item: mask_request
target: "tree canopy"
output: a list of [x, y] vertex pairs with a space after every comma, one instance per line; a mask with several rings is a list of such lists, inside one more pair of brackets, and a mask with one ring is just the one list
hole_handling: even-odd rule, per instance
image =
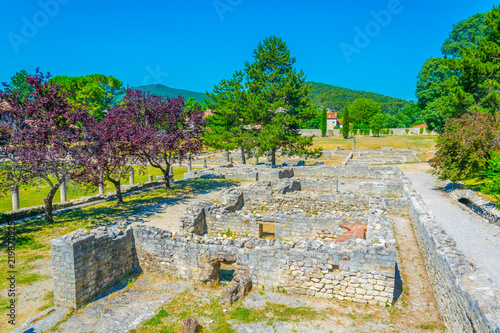
[[372, 117], [376, 115], [377, 113], [381, 112], [381, 105], [377, 102], [370, 99], [364, 98], [358, 98], [353, 103], [348, 106], [350, 121], [357, 124], [369, 124]]
[[445, 58], [451, 57], [453, 58], [457, 58], [461, 56], [460, 51], [476, 43], [476, 40], [487, 35], [488, 31], [487, 27], [484, 23], [486, 16], [484, 13], [479, 13], [465, 19], [454, 25], [452, 30], [442, 46], [441, 51]]
[[103, 119], [106, 110], [108, 110], [114, 105], [113, 100], [115, 97], [123, 92], [123, 85], [121, 81], [111, 76], [107, 76], [100, 74], [91, 74], [93, 75], [71, 77], [67, 76], [57, 76], [52, 78], [51, 82], [55, 83], [60, 85], [62, 90], [67, 93], [69, 101], [88, 110], [91, 116], [97, 119]]
[[257, 156], [269, 153], [273, 166], [276, 161], [275, 157], [278, 150], [284, 155], [314, 155], [318, 153], [308, 149], [312, 144], [312, 138], [302, 137], [299, 131], [300, 127], [315, 116], [315, 109], [311, 106], [309, 94], [310, 88], [305, 81], [304, 72], [296, 70], [294, 66], [296, 59], [292, 56], [285, 42], [277, 37], [271, 36], [258, 44], [253, 53], [253, 61], [245, 63], [245, 72], [237, 72], [231, 80], [224, 80], [214, 87], [214, 92], [209, 95], [213, 101], [207, 101], [210, 107], [215, 109], [215, 114], [210, 121], [210, 128], [214, 127], [212, 134], [207, 131], [208, 141], [215, 146], [221, 144], [213, 142], [217, 137], [226, 139], [229, 149], [232, 145], [241, 147], [244, 140], [246, 146], [241, 149], [255, 150]]

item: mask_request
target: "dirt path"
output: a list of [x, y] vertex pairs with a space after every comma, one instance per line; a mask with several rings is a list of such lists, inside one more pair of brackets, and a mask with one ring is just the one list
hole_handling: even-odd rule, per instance
[[398, 267], [402, 283], [400, 291], [402, 293], [400, 298], [396, 303], [396, 307], [406, 319], [407, 323], [413, 326], [440, 327], [443, 325], [439, 313], [430, 282], [425, 266], [410, 220], [406, 217], [396, 216], [389, 216], [393, 225], [396, 242], [398, 250]]
[[[161, 204], [148, 207], [141, 214], [119, 220], [116, 222], [131, 226], [138, 225], [145, 225], [152, 226], [169, 231], [173, 233], [180, 231], [179, 225], [180, 219], [188, 207], [194, 203], [207, 200], [217, 199], [223, 190], [216, 190], [204, 193], [200, 193], [192, 196], [186, 196], [169, 200], [166, 202]], [[253, 182], [243, 182], [232, 186], [234, 188], [245, 188], [253, 184]]]

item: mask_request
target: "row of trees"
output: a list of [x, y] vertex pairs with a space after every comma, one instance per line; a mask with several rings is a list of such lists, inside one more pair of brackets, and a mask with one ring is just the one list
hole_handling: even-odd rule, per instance
[[394, 116], [383, 113], [381, 108], [381, 104], [373, 100], [362, 98], [361, 99], [357, 99], [345, 107], [342, 115], [343, 117], [343, 124], [342, 133], [345, 139], [348, 137], [350, 132], [354, 129], [365, 130], [370, 130], [377, 136], [383, 128], [406, 128], [423, 123], [420, 114], [420, 108], [414, 103], [409, 103], [402, 108], [404, 109]]
[[[54, 195], [61, 185], [69, 180], [87, 186], [97, 186], [109, 181], [115, 185], [118, 204], [123, 202], [120, 189], [121, 179], [133, 163], [148, 164], [161, 170], [165, 177], [165, 188], [170, 188], [170, 166], [175, 160], [187, 158], [202, 149], [201, 133], [204, 125], [203, 114], [199, 108], [186, 107], [183, 98], [167, 99], [132, 89], [126, 89], [123, 101], [112, 106], [112, 95], [122, 90], [121, 82], [101, 76], [94, 76], [80, 81], [81, 85], [73, 84], [80, 79], [61, 78], [49, 80], [50, 76], [37, 71], [35, 75], [28, 75], [24, 72], [19, 72], [0, 94], [0, 145], [10, 158], [9, 162], [3, 164], [3, 170], [0, 174], [0, 185], [4, 191], [14, 185], [30, 185], [38, 181], [46, 182], [50, 189], [44, 201], [46, 222], [53, 223], [52, 206]], [[101, 89], [101, 93], [86, 89], [92, 86], [96, 89]]]
[[206, 101], [208, 108], [214, 110], [214, 115], [208, 117], [208, 130], [204, 133], [205, 142], [208, 146], [226, 150], [239, 149], [244, 164], [247, 156], [256, 156], [269, 155], [273, 166], [276, 162], [276, 154], [279, 150], [282, 155], [316, 156], [320, 153], [320, 149], [312, 150], [312, 138], [302, 137], [299, 131], [301, 125], [312, 119], [315, 111], [310, 102], [310, 86], [306, 83], [304, 73], [296, 70], [294, 66], [296, 59], [292, 57], [284, 41], [278, 37], [272, 36], [259, 43], [253, 54], [253, 62], [245, 62], [244, 70], [238, 71], [229, 79], [223, 80], [215, 86], [213, 92], [207, 94], [210, 99]]
[[498, 184], [500, 180], [500, 121], [499, 117], [500, 105], [500, 63], [497, 58], [500, 53], [500, 9], [495, 7], [490, 12], [477, 14], [456, 24], [442, 48], [443, 58], [429, 58], [422, 68], [418, 80], [416, 93], [423, 110], [422, 114], [429, 127], [441, 133], [437, 143], [438, 150], [432, 164], [441, 176], [456, 181], [477, 177], [485, 177], [486, 185], [483, 190], [500, 197], [500, 188]]
[[441, 133], [444, 129], [446, 119], [457, 118], [474, 110], [480, 112], [494, 113], [498, 112], [499, 104], [498, 92], [499, 88], [498, 77], [498, 72], [500, 65], [497, 60], [500, 46], [498, 26], [498, 8], [494, 9], [486, 14], [479, 13], [456, 24], [442, 47], [443, 58], [436, 57], [428, 59], [423, 66], [418, 77], [416, 93], [426, 123], [433, 129]]

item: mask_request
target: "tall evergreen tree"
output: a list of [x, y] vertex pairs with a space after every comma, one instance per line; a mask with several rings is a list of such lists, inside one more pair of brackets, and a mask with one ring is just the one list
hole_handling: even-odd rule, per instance
[[299, 131], [300, 124], [314, 118], [314, 110], [310, 104], [310, 87], [305, 81], [304, 72], [296, 70], [294, 66], [296, 59], [292, 57], [286, 43], [281, 39], [275, 36], [271, 36], [258, 44], [253, 53], [254, 62], [245, 62], [245, 69], [247, 77], [248, 91], [254, 99], [256, 122], [261, 128], [257, 139], [258, 143], [259, 154], [268, 153], [271, 157], [271, 162], [274, 166], [276, 162], [276, 153], [279, 148], [283, 155], [317, 155], [319, 151], [311, 151], [306, 148], [312, 146], [312, 137], [302, 137]]
[[326, 136], [327, 128], [327, 111], [325, 107], [322, 110], [320, 127], [321, 131], [322, 138]]
[[349, 110], [348, 106], [345, 106], [344, 111], [343, 125], [342, 130], [342, 134], [345, 140], [346, 139], [349, 137], [350, 123], [350, 117]]
[[214, 114], [208, 117], [208, 128], [204, 134], [205, 144], [216, 149], [223, 149], [227, 151], [238, 148], [241, 152], [242, 163], [246, 164], [246, 158], [245, 151], [253, 149], [255, 144], [254, 138], [256, 129], [251, 125], [255, 122], [252, 118], [252, 109], [251, 99], [249, 95], [245, 90], [244, 73], [238, 70], [230, 80], [222, 80], [219, 84], [214, 86], [213, 93], [206, 93], [210, 99], [207, 102], [208, 107], [214, 110]]

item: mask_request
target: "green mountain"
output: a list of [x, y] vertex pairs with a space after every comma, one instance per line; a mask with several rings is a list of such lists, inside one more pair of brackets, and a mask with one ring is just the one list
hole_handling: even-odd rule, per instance
[[192, 97], [194, 100], [204, 104], [204, 99], [207, 98], [206, 94], [204, 93], [195, 92], [191, 91], [172, 88], [159, 84], [155, 84], [153, 85], [147, 85], [135, 87], [135, 88], [154, 95], [162, 96], [171, 98], [181, 96], [187, 100]]
[[[337, 111], [342, 112], [345, 105], [349, 104], [358, 98], [369, 98], [381, 103], [383, 112], [390, 114], [398, 114], [400, 110], [411, 103], [405, 100], [391, 97], [375, 93], [349, 89], [322, 83], [312, 82], [307, 82], [311, 84], [311, 95], [312, 102], [316, 107], [321, 108], [325, 107]], [[160, 84], [137, 86], [135, 88], [152, 94], [171, 98], [181, 96], [187, 100], [191, 98], [203, 104], [207, 96], [205, 93], [196, 92], [192, 91], [172, 88]]]
[[325, 107], [339, 112], [343, 111], [345, 105], [349, 104], [358, 98], [368, 98], [383, 104], [382, 107], [382, 112], [394, 113], [395, 109], [399, 109], [411, 103], [406, 100], [391, 97], [375, 93], [349, 89], [322, 83], [312, 82], [308, 82], [311, 86], [311, 95], [312, 102], [316, 107], [321, 108]]

